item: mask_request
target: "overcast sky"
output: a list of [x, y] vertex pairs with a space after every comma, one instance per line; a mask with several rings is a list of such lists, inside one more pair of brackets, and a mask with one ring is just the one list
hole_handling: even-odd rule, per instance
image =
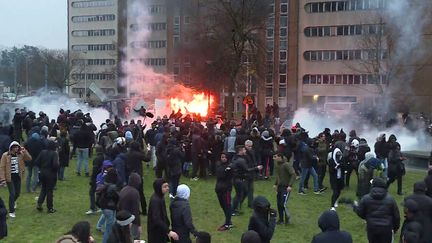
[[67, 0], [0, 0], [0, 47], [7, 47], [29, 45], [41, 47], [45, 47], [51, 49], [67, 49]]

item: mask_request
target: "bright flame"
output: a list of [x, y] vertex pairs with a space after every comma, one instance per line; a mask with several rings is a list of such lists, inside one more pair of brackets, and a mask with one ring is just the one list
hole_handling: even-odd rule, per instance
[[199, 94], [193, 94], [193, 100], [189, 102], [186, 101], [182, 99], [176, 98], [171, 98], [170, 101], [171, 109], [175, 111], [176, 112], [180, 109], [183, 115], [184, 114], [199, 114], [203, 117], [207, 116], [208, 112], [209, 104], [209, 102], [211, 106], [213, 103], [213, 98], [210, 94], [210, 103], [209, 101], [209, 97], [207, 96], [203, 93]]

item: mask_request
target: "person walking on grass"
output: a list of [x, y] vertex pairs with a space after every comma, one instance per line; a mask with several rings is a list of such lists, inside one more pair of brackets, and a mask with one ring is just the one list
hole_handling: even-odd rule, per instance
[[119, 196], [118, 207], [119, 210], [126, 210], [133, 214], [135, 218], [131, 226], [131, 235], [134, 240], [139, 240], [142, 230], [141, 226], [140, 213], [140, 199], [138, 189], [141, 182], [141, 177], [136, 173], [131, 173], [128, 180], [128, 185], [123, 188], [120, 192]]
[[48, 213], [55, 213], [56, 211], [53, 207], [53, 192], [57, 179], [57, 175], [59, 167], [59, 156], [57, 150], [57, 145], [54, 141], [50, 140], [47, 143], [47, 148], [41, 151], [38, 157], [36, 158], [35, 163], [40, 169], [40, 179], [42, 186], [38, 199], [37, 204], [37, 210], [42, 212], [42, 204], [47, 196], [47, 205]]
[[215, 190], [220, 205], [224, 213], [225, 217], [225, 223], [217, 229], [219, 231], [223, 231], [231, 229], [233, 227], [231, 219], [231, 202], [232, 180], [232, 171], [226, 154], [222, 152], [219, 164], [217, 165], [216, 172], [216, 183]]
[[286, 224], [290, 223], [291, 216], [290, 216], [287, 205], [290, 194], [292, 190], [292, 185], [294, 184], [296, 176], [295, 171], [293, 165], [291, 161], [287, 161], [285, 157], [281, 154], [277, 154], [272, 157], [276, 164], [276, 178], [274, 186], [277, 192], [277, 206], [279, 215], [279, 219], [278, 224]]
[[189, 204], [190, 190], [188, 186], [184, 184], [182, 184], [177, 187], [177, 194], [174, 200], [170, 206], [171, 217], [172, 227], [173, 231], [177, 233], [179, 238], [177, 243], [192, 243], [190, 238], [190, 234], [196, 235], [197, 231], [192, 221], [192, 216], [190, 206]]
[[26, 188], [27, 192], [35, 192], [36, 188], [38, 184], [39, 176], [39, 168], [35, 165], [34, 161], [42, 150], [45, 149], [46, 145], [38, 133], [34, 132], [36, 133], [31, 134], [31, 137], [27, 139], [27, 140], [24, 145], [24, 146], [32, 157], [32, 160], [28, 161], [26, 164], [27, 169], [26, 184]]
[[33, 158], [31, 156], [25, 148], [21, 147], [17, 141], [13, 141], [9, 147], [9, 151], [4, 153], [3, 154], [0, 161], [0, 184], [6, 184], [9, 192], [9, 217], [14, 218], [16, 217], [15, 212], [16, 204], [16, 200], [19, 198], [21, 189], [21, 178], [23, 178], [25, 169], [25, 161], [29, 161]]

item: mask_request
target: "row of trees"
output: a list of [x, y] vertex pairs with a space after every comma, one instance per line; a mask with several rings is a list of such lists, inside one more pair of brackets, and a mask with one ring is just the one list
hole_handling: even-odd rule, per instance
[[11, 91], [18, 94], [27, 94], [28, 91], [36, 90], [45, 86], [45, 79], [47, 82], [47, 86], [53, 89], [63, 90], [64, 89], [69, 72], [66, 50], [51, 50], [26, 45], [20, 48], [16, 47], [8, 49], [1, 50], [0, 55], [0, 81], [3, 81], [5, 85], [11, 87]]

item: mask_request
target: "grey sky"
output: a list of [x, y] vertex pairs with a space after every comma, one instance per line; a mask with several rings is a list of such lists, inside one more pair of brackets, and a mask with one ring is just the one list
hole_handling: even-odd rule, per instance
[[67, 0], [0, 0], [0, 47], [7, 47], [29, 45], [54, 49], [67, 49]]

